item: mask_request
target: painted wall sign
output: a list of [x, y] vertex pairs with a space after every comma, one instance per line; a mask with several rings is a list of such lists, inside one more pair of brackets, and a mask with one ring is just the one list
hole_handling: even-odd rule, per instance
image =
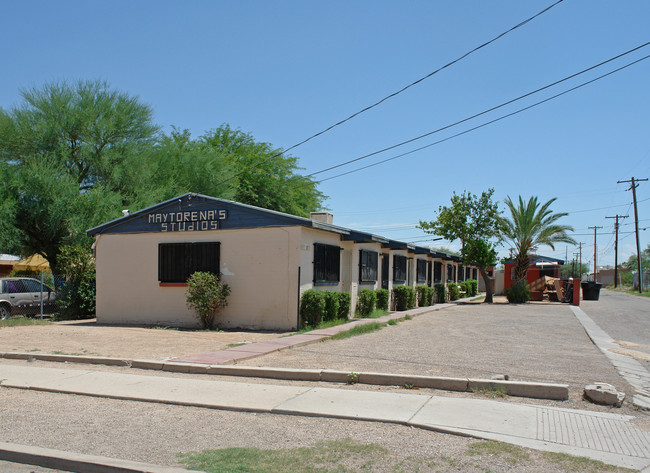
[[220, 228], [220, 221], [227, 220], [228, 212], [224, 209], [210, 209], [208, 210], [184, 211], [168, 211], [148, 214], [147, 218], [147, 222], [160, 232], [167, 232], [199, 231], [216, 230]]

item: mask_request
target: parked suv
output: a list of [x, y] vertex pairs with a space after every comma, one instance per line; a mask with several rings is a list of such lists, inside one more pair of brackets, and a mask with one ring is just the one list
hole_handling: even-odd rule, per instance
[[51, 309], [53, 303], [56, 299], [56, 292], [50, 287], [33, 278], [15, 277], [0, 278], [0, 319], [4, 320], [15, 314], [28, 315], [40, 314], [41, 300], [41, 294], [43, 303], [44, 309]]

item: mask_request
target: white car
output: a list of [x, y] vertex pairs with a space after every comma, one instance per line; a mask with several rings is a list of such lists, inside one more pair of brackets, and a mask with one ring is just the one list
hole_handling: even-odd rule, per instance
[[0, 278], [0, 320], [4, 320], [15, 314], [26, 315], [32, 315], [39, 314], [41, 305], [41, 295], [44, 308], [50, 308], [52, 304], [56, 299], [56, 292], [50, 287], [35, 279], [20, 277], [10, 277], [6, 278]]

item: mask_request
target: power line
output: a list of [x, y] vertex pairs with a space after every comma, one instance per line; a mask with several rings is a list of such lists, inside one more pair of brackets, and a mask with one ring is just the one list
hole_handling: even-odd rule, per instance
[[249, 167], [234, 175], [216, 184], [218, 186], [225, 183], [282, 155], [295, 148], [296, 148], [346, 122], [396, 96], [429, 78], [441, 71], [455, 64], [479, 50], [487, 46], [515, 30], [521, 27], [553, 8], [565, 0], [559, 0], [532, 16], [514, 26], [490, 40], [478, 46], [454, 60], [437, 69], [421, 78], [394, 92], [374, 103], [347, 117], [295, 144], [281, 151], [261, 162]]
[[[384, 163], [422, 150], [439, 144], [489, 125], [540, 105], [613, 74], [644, 60], [650, 58], [650, 54], [646, 56], [600, 76], [560, 93], [526, 107], [463, 131], [429, 144], [375, 163], [322, 179], [316, 182], [320, 183], [379, 165]], [[308, 175], [308, 177], [352, 163], [394, 148], [432, 134], [468, 120], [520, 99], [518, 98], [484, 112], [481, 113], [413, 139], [401, 143], [384, 149], [340, 164]], [[593, 209], [594, 210], [600, 210], [617, 207], [616, 206]], [[536, 93], [532, 92], [520, 98]], [[538, 90], [538, 91], [551, 86], [550, 85]], [[644, 45], [645, 46], [649, 45], [650, 41]], [[571, 78], [578, 74], [574, 74]]]
[[[650, 41], [602, 62], [537, 89], [515, 98], [453, 123], [418, 136], [353, 159], [326, 168], [309, 174], [305, 177], [310, 177], [344, 166], [416, 141], [426, 137], [453, 127], [511, 104], [583, 74], [645, 47], [650, 45]], [[479, 126], [466, 131], [460, 134], [466, 133], [495, 122], [553, 99], [612, 74], [643, 60], [650, 56], [646, 56], [611, 72], [579, 85], [564, 92], [532, 105]], [[412, 151], [418, 151], [433, 144]], [[453, 135], [450, 139], [459, 135]]]

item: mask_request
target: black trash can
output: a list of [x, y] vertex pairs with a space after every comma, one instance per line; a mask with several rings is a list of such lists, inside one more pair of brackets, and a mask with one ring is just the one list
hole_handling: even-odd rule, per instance
[[583, 300], [599, 300], [599, 295], [602, 284], [597, 282], [591, 281], [581, 282], [581, 284], [583, 295]]

